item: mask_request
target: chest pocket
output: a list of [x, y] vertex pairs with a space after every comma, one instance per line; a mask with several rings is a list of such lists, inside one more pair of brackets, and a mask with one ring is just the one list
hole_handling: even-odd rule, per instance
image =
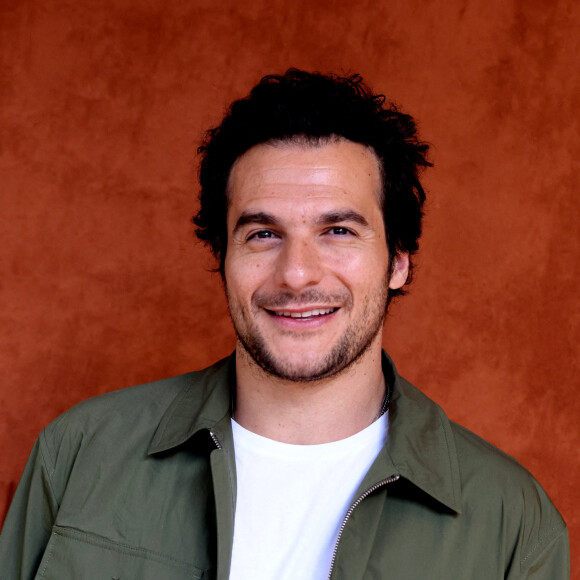
[[73, 529], [55, 526], [35, 578], [46, 580], [204, 580], [211, 578], [204, 571], [192, 565], [152, 551], [125, 545]]

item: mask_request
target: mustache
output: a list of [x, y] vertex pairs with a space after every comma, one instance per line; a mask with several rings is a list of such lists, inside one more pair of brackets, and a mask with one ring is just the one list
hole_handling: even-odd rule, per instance
[[352, 298], [350, 292], [346, 291], [334, 293], [328, 293], [313, 289], [307, 289], [298, 294], [288, 291], [282, 291], [274, 293], [257, 293], [253, 295], [252, 302], [254, 306], [266, 309], [281, 308], [290, 306], [297, 307], [313, 304], [320, 306], [350, 305]]

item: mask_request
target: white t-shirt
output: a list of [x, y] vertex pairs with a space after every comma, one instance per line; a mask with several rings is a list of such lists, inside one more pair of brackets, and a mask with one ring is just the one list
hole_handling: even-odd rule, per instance
[[358, 434], [339, 441], [316, 445], [296, 445], [277, 442], [248, 431], [232, 420], [237, 477], [237, 498], [230, 580], [326, 580], [339, 530], [347, 510], [355, 499], [354, 494], [387, 439], [388, 415], [384, 415]]

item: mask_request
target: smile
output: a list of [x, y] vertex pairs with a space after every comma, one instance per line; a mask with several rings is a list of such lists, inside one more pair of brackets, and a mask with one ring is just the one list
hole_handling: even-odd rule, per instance
[[278, 317], [283, 317], [295, 319], [309, 319], [330, 314], [338, 310], [338, 308], [329, 308], [325, 309], [315, 309], [301, 312], [279, 311], [281, 312], [268, 311]]

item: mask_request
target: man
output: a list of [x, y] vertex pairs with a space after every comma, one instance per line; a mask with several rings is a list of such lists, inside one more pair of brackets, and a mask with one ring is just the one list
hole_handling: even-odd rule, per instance
[[218, 260], [237, 337], [236, 354], [206, 370], [98, 397], [75, 407], [47, 427], [39, 437], [10, 510], [0, 542], [1, 578], [94, 579], [332, 579], [563, 580], [569, 577], [568, 540], [564, 522], [539, 485], [518, 463], [448, 419], [441, 409], [398, 375], [389, 357], [381, 351], [383, 324], [389, 302], [407, 284], [420, 233], [424, 193], [417, 175], [427, 165], [427, 146], [417, 138], [413, 119], [373, 95], [357, 76], [342, 78], [291, 70], [282, 76], [265, 77], [246, 99], [235, 102], [220, 126], [209, 132], [201, 151], [201, 209], [194, 219], [199, 237], [210, 245]]

